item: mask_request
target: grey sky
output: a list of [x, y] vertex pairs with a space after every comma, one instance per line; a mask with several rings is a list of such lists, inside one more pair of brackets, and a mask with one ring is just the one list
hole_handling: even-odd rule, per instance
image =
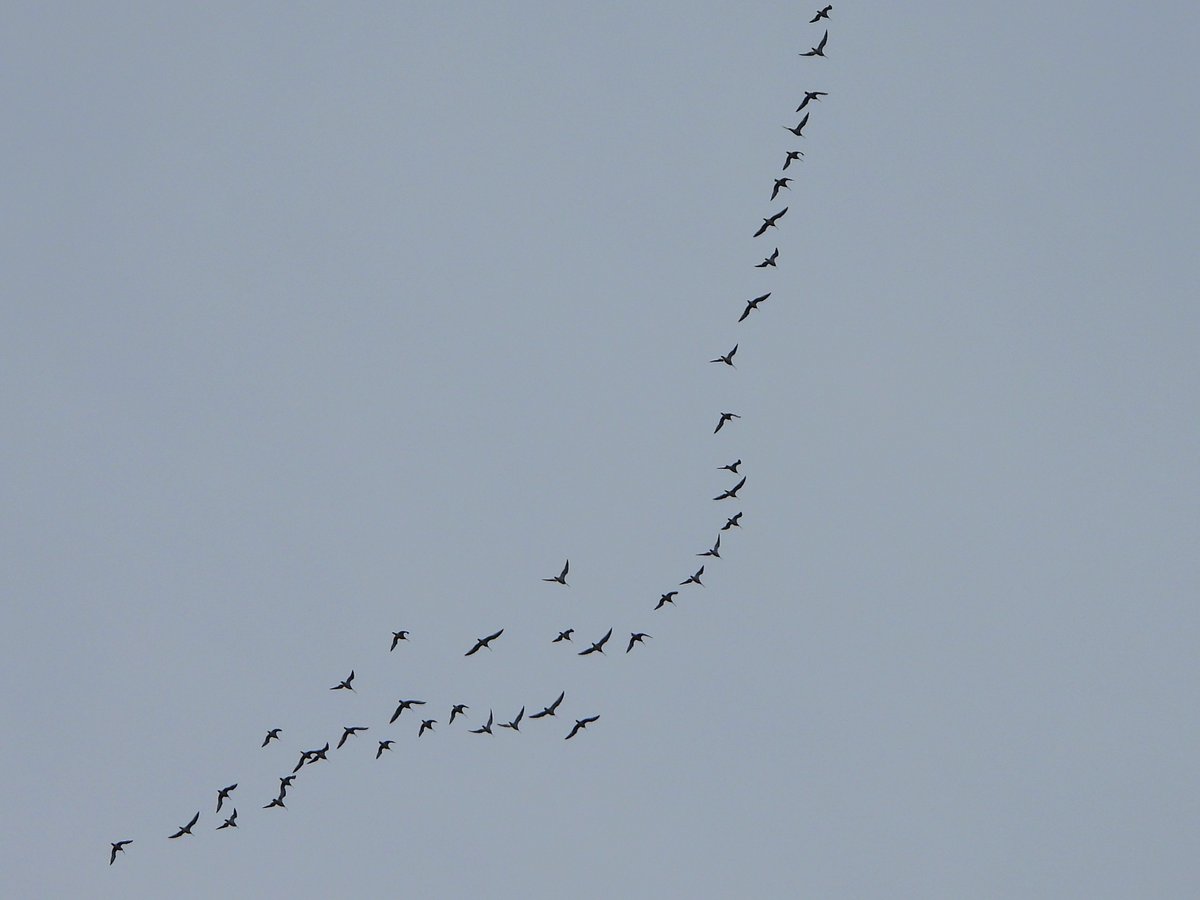
[[[1198, 380], [1196, 106], [1198, 14], [1191, 3], [834, 4], [827, 60], [797, 57], [820, 36], [810, 3], [653, 4], [62, 5], [7, 3], [0, 26], [2, 221], [0, 566], [5, 894], [18, 897], [407, 896], [648, 897], [1191, 897], [1197, 886]], [[451, 702], [506, 719], [563, 691], [560, 719], [486, 739], [445, 724]], [[344, 724], [372, 727], [299, 780], [287, 811], [260, 810], [300, 750], [336, 740]], [[678, 607], [652, 612], [737, 508], [746, 516]], [[608, 657], [581, 659], [549, 639], [571, 625], [588, 641], [615, 627]], [[439, 730], [416, 740], [417, 716], [385, 725], [399, 697], [425, 697]], [[215, 790], [236, 780], [240, 829], [215, 833]], [[784, 132], [805, 89], [829, 90], [799, 141]], [[766, 201], [787, 148], [807, 151], [789, 195]], [[739, 505], [709, 500], [736, 480], [715, 468], [740, 456], [749, 477]], [[475, 638], [503, 627], [493, 652], [461, 658]], [[752, 241], [759, 219], [787, 204], [779, 230]], [[773, 298], [738, 326], [743, 301], [769, 289]], [[595, 712], [601, 721], [564, 744], [572, 719]], [[706, 363], [739, 341], [737, 372]], [[571, 588], [542, 584], [570, 556]], [[195, 838], [165, 840], [199, 808]], [[356, 695], [326, 690], [356, 668]], [[389, 655], [389, 631], [402, 627], [413, 640]], [[110, 869], [108, 841], [136, 841]], [[713, 437], [719, 410], [744, 417]], [[281, 745], [258, 749], [271, 726], [285, 729]], [[381, 737], [397, 739], [392, 757], [372, 758]], [[779, 245], [778, 271], [751, 267]], [[655, 638], [623, 654], [632, 629]]]

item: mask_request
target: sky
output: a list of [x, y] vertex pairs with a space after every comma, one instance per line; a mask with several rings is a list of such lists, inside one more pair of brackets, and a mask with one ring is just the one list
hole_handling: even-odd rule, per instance
[[[1193, 897], [1198, 879], [1199, 474], [1196, 166], [1199, 15], [1192, 3], [834, 4], [825, 60], [799, 57], [821, 37], [812, 5], [663, 3], [7, 4], [0, 15], [1, 189], [0, 292], [0, 634], [5, 894], [15, 897], [411, 896], [640, 897]], [[370, 729], [300, 774], [283, 810], [261, 810], [297, 757], [354, 725]], [[488, 737], [465, 730], [546, 706], [565, 690], [559, 715]], [[239, 828], [216, 832], [215, 791], [235, 781]], [[824, 90], [801, 139], [786, 133], [805, 90]], [[767, 200], [788, 148], [804, 149], [789, 190]], [[747, 483], [735, 500], [711, 501], [737, 479], [717, 468], [740, 458]], [[704, 562], [705, 578], [659, 611], [653, 605]], [[399, 698], [425, 698], [427, 712], [386, 722]], [[718, 560], [698, 558], [736, 510]], [[755, 240], [761, 218], [788, 206], [778, 228]], [[475, 639], [503, 628], [491, 650], [463, 657]], [[613, 627], [605, 655], [575, 653]], [[570, 558], [569, 588], [542, 582]], [[737, 344], [736, 370], [707, 362]], [[167, 841], [199, 809], [195, 836]], [[468, 719], [447, 724], [451, 703], [469, 703]], [[109, 842], [135, 841], [110, 868]], [[353, 668], [356, 692], [330, 692]], [[567, 743], [572, 721], [601, 718]], [[743, 416], [713, 435], [719, 411]], [[747, 299], [772, 296], [740, 324]], [[778, 245], [778, 268], [753, 267]], [[631, 630], [653, 636], [625, 654]]]

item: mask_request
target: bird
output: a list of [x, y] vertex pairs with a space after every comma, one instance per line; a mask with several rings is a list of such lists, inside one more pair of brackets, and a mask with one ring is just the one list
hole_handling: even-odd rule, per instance
[[228, 798], [230, 794], [237, 787], [236, 783], [219, 790], [217, 800], [216, 812], [220, 812], [224, 800]]
[[486, 637], [477, 639], [475, 645], [463, 655], [468, 656], [472, 655], [482, 648], [486, 648], [491, 649], [489, 645], [491, 641], [496, 639], [503, 634], [503, 628]]
[[402, 631], [392, 632], [393, 638], [389, 652], [394, 651], [399, 642], [406, 640], [409, 633], [407, 630], [400, 630]]
[[237, 815], [237, 810], [234, 809], [230, 817], [227, 818], [222, 825], [218, 826], [216, 830], [220, 830], [232, 827], [237, 827], [236, 821]]
[[714, 546], [705, 552], [697, 554], [697, 556], [705, 557], [708, 556], [716, 558], [720, 558], [719, 550], [720, 544], [720, 535], [718, 535]]
[[586, 655], [596, 652], [604, 653], [603, 646], [608, 641], [612, 634], [612, 628], [610, 628], [606, 634], [602, 637], [600, 641], [592, 644], [590, 648], [580, 652], [578, 655]]
[[819, 101], [821, 96], [826, 96], [829, 92], [817, 91], [806, 91], [805, 96], [800, 105], [797, 107], [796, 112], [798, 113], [804, 109], [811, 101]]
[[275, 807], [282, 808], [286, 809], [286, 806], [282, 798], [273, 798], [268, 804], [263, 807], [263, 809], [267, 809]]
[[425, 705], [427, 701], [419, 700], [400, 700], [396, 709], [388, 723], [392, 725], [405, 709], [410, 709], [417, 705]]
[[810, 24], [815, 23], [821, 19], [828, 19], [830, 11], [832, 10], [832, 5], [826, 5], [825, 7], [817, 11], [813, 19], [810, 20]]
[[437, 720], [433, 719], [426, 720], [422, 720], [418, 733], [419, 738], [426, 730], [433, 731], [433, 727]]
[[693, 583], [703, 586], [700, 576], [704, 573], [704, 566], [701, 566], [696, 573], [691, 576], [679, 584], [682, 586]]
[[770, 297], [772, 292], [767, 293], [747, 301], [747, 306], [737, 321], [739, 323], [743, 321], [750, 315], [751, 311], [755, 309], [763, 302]]
[[132, 843], [132, 840], [123, 840], [121, 841], [111, 843], [110, 866], [114, 863], [118, 852], [125, 853], [124, 847]]
[[571, 641], [574, 628], [569, 628], [564, 631], [559, 632], [558, 636], [551, 642]]
[[786, 214], [788, 207], [784, 207], [781, 211], [769, 217], [763, 219], [763, 223], [754, 234], [753, 237], [761, 236], [768, 228], [777, 227], [777, 221]]
[[799, 161], [804, 155], [803, 151], [787, 151], [785, 162], [782, 167], [782, 170], [786, 170], [793, 161]]
[[714, 430], [714, 434], [720, 431], [725, 423], [735, 418], [741, 418], [741, 416], [737, 414], [722, 412], [718, 424]]
[[738, 475], [738, 469], [743, 462], [740, 458], [733, 463], [728, 464], [718, 468], [718, 470], [726, 470]]
[[654, 609], [656, 610], [662, 607], [667, 603], [674, 605], [674, 598], [678, 593], [678, 591], [670, 591], [672, 592], [662, 594], [657, 604]]
[[169, 839], [175, 839], [185, 835], [191, 835], [192, 833], [191, 829], [198, 821], [200, 815], [199, 810], [188, 824], [179, 828], [177, 832], [169, 836]]
[[530, 718], [535, 719], [550, 716], [555, 716], [557, 707], [562, 703], [565, 696], [564, 690], [553, 703], [538, 713], [531, 714]]
[[824, 51], [828, 38], [828, 30], [826, 30], [821, 40], [816, 47], [813, 48], [809, 51], [799, 54], [799, 55], [807, 57], [818, 56], [825, 57]]
[[809, 114], [806, 113], [802, 120], [794, 127], [782, 126], [797, 137], [803, 137], [802, 131], [809, 119]]
[[724, 355], [718, 357], [709, 361], [711, 363], [723, 363], [731, 367], [737, 368], [732, 361], [739, 345], [735, 344], [734, 348]]
[[295, 774], [284, 776], [279, 778], [280, 784], [279, 799], [281, 800], [285, 797], [287, 789], [295, 780]]
[[739, 512], [732, 517], [728, 518], [726, 524], [721, 527], [720, 531], [728, 530], [734, 527], [740, 527], [739, 521], [743, 514], [742, 512]]
[[321, 760], [327, 760], [327, 753], [329, 749], [329, 742], [327, 741], [321, 749], [308, 752], [308, 764], [312, 764]]
[[595, 715], [587, 718], [577, 720], [569, 733], [564, 740], [568, 740], [575, 736], [577, 732], [585, 728], [589, 724], [599, 720], [599, 715]]
[[488, 719], [485, 725], [478, 729], [470, 730], [470, 733], [483, 734], [481, 733], [493, 734], [491, 727], [494, 721], [494, 714], [490, 709]]
[[626, 653], [630, 652], [635, 644], [643, 642], [645, 638], [653, 637], [645, 633], [635, 632], [631, 632], [631, 634], [627, 648]]
[[464, 714], [469, 707], [464, 704], [456, 704], [451, 708], [449, 723], [452, 724], [457, 715]]
[[500, 723], [499, 727], [508, 728], [515, 731], [519, 731], [519, 724], [525, 713], [525, 707], [523, 706], [515, 719], [508, 723]]
[[718, 496], [713, 498], [715, 500], [722, 500], [732, 498], [736, 498], [737, 493], [746, 482], [746, 477], [743, 477], [734, 487], [725, 491]]
[[569, 569], [569, 558], [565, 563], [561, 573], [557, 576], [542, 579], [543, 581], [550, 582], [555, 582], [567, 586], [565, 579]]
[[349, 737], [354, 735], [361, 731], [369, 730], [367, 726], [355, 726], [351, 727], [344, 727], [343, 733], [335, 749], [340, 749]]
[[270, 741], [278, 739], [282, 729], [278, 728], [274, 728], [269, 730], [261, 746], [265, 748]]
[[302, 751], [300, 758], [298, 762], [292, 771], [292, 775], [298, 772], [303, 765], [308, 761], [310, 755], [309, 751]]
[[353, 691], [354, 689], [352, 685], [355, 675], [353, 669], [349, 676], [345, 680], [330, 688], [330, 690], [340, 690], [344, 689]]
[[789, 177], [780, 177], [782, 178], [775, 179], [770, 200], [774, 200], [776, 197], [780, 189], [790, 189], [789, 184], [792, 179]]
[[773, 252], [760, 263], [755, 266], [760, 268], [769, 267], [774, 267], [776, 266], [779, 253], [779, 249], [775, 248]]
[[378, 747], [375, 759], [379, 759], [384, 751], [390, 749], [394, 741], [390, 740], [382, 740], [378, 742]]

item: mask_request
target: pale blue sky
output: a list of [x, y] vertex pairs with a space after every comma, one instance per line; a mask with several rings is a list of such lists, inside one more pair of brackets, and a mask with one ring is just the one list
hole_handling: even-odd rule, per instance
[[[642, 897], [1194, 897], [1197, 880], [1198, 473], [1197, 10], [1189, 3], [834, 4], [827, 60], [799, 58], [820, 35], [811, 3], [619, 4], [7, 4], [0, 18], [0, 99], [6, 112], [0, 281], [3, 722], [4, 893], [18, 897], [409, 896]], [[506, 719], [563, 691], [561, 716], [487, 739], [444, 724], [453, 701]], [[344, 724], [372, 727], [298, 780], [286, 812], [260, 810], [301, 749], [336, 741]], [[677, 607], [653, 612], [736, 508], [746, 516]], [[424, 697], [441, 725], [417, 741], [415, 717], [385, 724], [398, 697]], [[615, 627], [607, 657], [582, 659], [549, 640], [563, 627], [591, 640]], [[240, 829], [215, 833], [215, 790], [236, 780]], [[805, 90], [829, 90], [798, 142], [783, 130]], [[767, 200], [786, 149], [807, 151], [787, 199]], [[738, 505], [710, 500], [736, 480], [715, 468], [740, 456], [749, 478]], [[787, 203], [778, 231], [752, 241], [759, 219]], [[493, 652], [461, 657], [474, 639], [503, 626]], [[601, 721], [565, 744], [571, 720], [595, 712]], [[770, 289], [773, 297], [739, 326], [744, 300]], [[737, 372], [706, 363], [738, 342]], [[542, 584], [570, 556], [571, 588]], [[165, 840], [200, 808], [195, 838]], [[357, 694], [326, 690], [355, 668]], [[108, 841], [136, 841], [110, 869]], [[390, 631], [402, 627], [413, 641], [389, 655]], [[744, 416], [714, 437], [718, 411]], [[398, 740], [391, 757], [372, 758], [383, 736]], [[626, 656], [631, 629], [655, 636]], [[752, 268], [777, 244], [778, 270]], [[279, 746], [258, 748], [272, 726], [285, 729]]]

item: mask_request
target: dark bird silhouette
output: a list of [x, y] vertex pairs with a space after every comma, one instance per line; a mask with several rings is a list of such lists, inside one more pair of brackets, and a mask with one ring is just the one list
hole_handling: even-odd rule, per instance
[[560, 574], [557, 576], [546, 578], [541, 579], [547, 582], [555, 582], [563, 585], [567, 585], [565, 579], [569, 569], [569, 560], [567, 560]]
[[719, 548], [721, 539], [719, 534], [713, 547], [706, 551], [696, 555], [703, 557], [709, 557], [720, 558]]
[[237, 810], [234, 809], [230, 817], [225, 819], [223, 824], [217, 827], [216, 830], [220, 830], [232, 827], [237, 827], [236, 821], [237, 815]]
[[727, 519], [727, 522], [719, 529], [723, 531], [736, 527], [740, 527], [739, 521], [743, 514], [742, 512], [739, 512], [732, 517]]
[[329, 742], [327, 742], [320, 750], [308, 751], [307, 755], [308, 757], [307, 764], [311, 765], [318, 761], [327, 760], [327, 753], [330, 747]]
[[490, 709], [488, 719], [485, 725], [478, 729], [470, 730], [470, 733], [482, 734], [485, 733], [489, 735], [493, 733], [491, 729], [494, 721], [494, 714]]
[[599, 719], [599, 715], [595, 715], [587, 718], [576, 720], [575, 724], [564, 740], [568, 740], [575, 736], [580, 730], [584, 729], [587, 725], [596, 721]]
[[789, 177], [780, 177], [782, 178], [775, 179], [770, 200], [774, 200], [781, 189], [790, 189], [789, 184], [792, 179]]
[[770, 297], [772, 292], [770, 292], [747, 301], [746, 307], [737, 321], [740, 323], [746, 319], [750, 314], [752, 310], [756, 309], [763, 302]]
[[710, 360], [710, 363], [723, 363], [731, 367], [736, 367], [732, 361], [739, 345], [735, 344], [734, 348], [726, 354], [715, 359]]
[[525, 707], [523, 706], [515, 719], [508, 723], [500, 723], [499, 727], [508, 728], [519, 732], [519, 724], [525, 713]]
[[299, 771], [301, 767], [303, 767], [310, 757], [309, 751], [302, 751], [298, 762], [292, 771], [293, 775]]
[[569, 628], [564, 631], [559, 632], [558, 636], [551, 642], [571, 641], [574, 628]]
[[779, 249], [775, 248], [773, 252], [760, 263], [755, 266], [760, 268], [767, 267], [774, 267], [776, 266], [779, 253]]
[[191, 835], [192, 833], [191, 829], [198, 821], [200, 815], [199, 810], [186, 826], [181, 826], [177, 832], [169, 836], [169, 839], [175, 839], [185, 835]]
[[389, 652], [394, 651], [399, 642], [407, 640], [407, 637], [410, 631], [404, 630], [392, 632], [393, 638]]
[[272, 728], [267, 734], [261, 746], [265, 748], [270, 741], [278, 739], [281, 732], [281, 728]]
[[832, 5], [828, 5], [817, 11], [810, 23], [811, 24], [815, 23], [821, 19], [828, 19], [830, 11], [832, 10]]
[[674, 598], [678, 593], [678, 591], [672, 591], [661, 595], [660, 599], [654, 609], [659, 609], [668, 603], [674, 604]]
[[216, 808], [216, 812], [220, 812], [224, 800], [229, 798], [230, 793], [237, 787], [237, 784], [235, 783], [218, 791], [217, 803]]
[[782, 170], [786, 170], [793, 161], [799, 161], [805, 154], [801, 151], [795, 150], [797, 151], [787, 151], [785, 162], [782, 167]]
[[271, 800], [268, 804], [263, 807], [263, 809], [269, 809], [275, 807], [287, 809], [283, 799], [277, 797]]
[[427, 731], [434, 731], [433, 727], [437, 720], [433, 719], [426, 720], [422, 720], [418, 733], [418, 737], [422, 736]]
[[390, 750], [394, 740], [382, 740], [378, 742], [378, 747], [375, 759], [379, 759], [385, 750]]
[[353, 691], [354, 689], [352, 685], [355, 675], [353, 669], [347, 679], [330, 688], [330, 690], [340, 690], [344, 689]]
[[417, 700], [400, 700], [388, 724], [394, 723], [404, 710], [412, 708], [417, 705], [425, 705], [427, 701]]
[[744, 485], [746, 481], [746, 477], [743, 477], [734, 487], [725, 491], [713, 499], [717, 501], [732, 498], [736, 498], [738, 492]]
[[803, 137], [802, 132], [809, 119], [809, 114], [806, 113], [805, 115], [798, 125], [794, 127], [782, 126], [797, 137]]
[[281, 801], [285, 797], [288, 787], [295, 781], [295, 775], [293, 774], [278, 778], [280, 782], [279, 798]]
[[490, 642], [496, 639], [503, 634], [503, 628], [486, 637], [477, 639], [475, 645], [463, 655], [468, 656], [472, 655], [482, 648], [486, 648], [490, 649]]
[[825, 57], [824, 51], [828, 38], [828, 30], [826, 30], [821, 40], [816, 47], [807, 52], [799, 54], [799, 55], [807, 57], [818, 56]]
[[763, 219], [763, 223], [752, 237], [758, 237], [765, 233], [769, 227], [777, 227], [777, 221], [786, 214], [788, 207], [784, 207], [781, 211], [769, 217]]
[[726, 422], [736, 418], [741, 418], [741, 416], [737, 414], [722, 412], [718, 424], [714, 430], [714, 434], [720, 431]]
[[726, 470], [738, 475], [738, 469], [743, 462], [740, 458], [733, 463], [728, 464], [718, 468], [718, 470]]
[[805, 96], [801, 103], [796, 110], [797, 114], [804, 109], [811, 101], [819, 101], [822, 96], [826, 96], [829, 92], [817, 91], [806, 92]]
[[577, 655], [588, 655], [595, 652], [603, 653], [603, 646], [608, 641], [612, 634], [612, 628], [610, 628], [607, 633], [603, 636], [599, 642], [595, 642], [587, 649], [581, 652]]
[[340, 749], [349, 737], [354, 735], [361, 731], [369, 730], [367, 726], [355, 726], [351, 727], [344, 727], [343, 733], [335, 749]]
[[452, 707], [450, 715], [449, 724], [452, 724], [456, 717], [461, 714], [464, 714], [469, 707], [464, 704], [457, 704]]
[[644, 639], [653, 637], [645, 633], [631, 632], [631, 634], [627, 648], [626, 653], [630, 652], [636, 643], [642, 643]]
[[701, 576], [704, 571], [704, 566], [701, 566], [696, 573], [691, 576], [679, 584], [682, 586], [692, 583], [703, 586], [701, 579]]
[[558, 706], [562, 703], [565, 696], [565, 690], [559, 696], [552, 704], [545, 708], [540, 712], [531, 714], [530, 718], [535, 719], [550, 716], [555, 716]]
[[125, 853], [124, 847], [132, 843], [132, 840], [123, 840], [111, 844], [110, 865], [114, 863], [118, 852]]

